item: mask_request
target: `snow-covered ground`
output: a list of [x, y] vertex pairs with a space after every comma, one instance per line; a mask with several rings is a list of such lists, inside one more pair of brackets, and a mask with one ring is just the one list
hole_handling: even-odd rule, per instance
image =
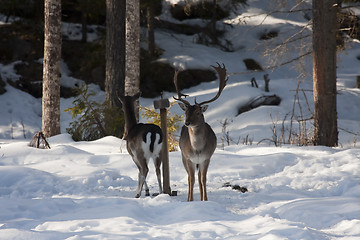
[[[360, 42], [351, 40], [344, 51], [338, 54], [338, 103], [339, 147], [335, 148], [288, 145], [277, 147], [267, 139], [272, 139], [274, 124], [280, 134], [282, 122], [286, 115], [285, 128], [288, 135], [291, 114], [299, 75], [291, 64], [268, 72], [270, 80], [270, 95], [276, 94], [283, 99], [279, 106], [264, 106], [236, 116], [237, 108], [254, 98], [264, 94], [263, 72], [250, 74], [231, 75], [247, 71], [242, 59], [253, 58], [265, 66], [269, 57], [261, 58], [265, 47], [287, 39], [295, 28], [306, 26], [306, 21], [302, 15], [277, 14], [262, 21], [258, 14], [270, 9], [263, 1], [248, 0], [249, 7], [239, 9], [223, 22], [229, 24], [227, 36], [233, 43], [234, 52], [224, 52], [216, 48], [195, 44], [193, 37], [160, 31], [156, 31], [156, 43], [165, 50], [162, 60], [183, 68], [207, 68], [217, 62], [224, 63], [230, 75], [228, 85], [216, 102], [211, 103], [205, 117], [218, 136], [218, 147], [211, 161], [208, 174], [208, 202], [200, 202], [198, 187], [196, 183], [194, 202], [187, 202], [187, 175], [182, 165], [180, 152], [170, 152], [170, 170], [171, 188], [179, 194], [173, 197], [163, 194], [153, 197], [134, 198], [137, 185], [137, 168], [126, 151], [125, 142], [115, 137], [108, 137], [91, 142], [73, 142], [65, 130], [71, 120], [70, 114], [64, 112], [61, 116], [62, 134], [48, 139], [52, 149], [44, 150], [27, 147], [33, 134], [41, 129], [41, 100], [6, 85], [7, 92], [0, 97], [0, 239], [210, 239], [360, 239], [360, 162], [359, 135], [350, 134], [360, 132], [360, 90], [355, 88], [355, 77], [360, 74]], [[199, 100], [211, 98], [216, 92], [218, 81], [210, 82], [183, 91]], [[306, 97], [299, 95], [300, 107], [296, 103], [295, 116], [309, 116], [306, 103], [312, 108], [312, 93], [305, 90]], [[299, 86], [306, 90], [312, 89], [311, 74], [311, 56], [307, 56], [304, 68], [308, 74]], [[279, 30], [279, 36], [273, 40], [260, 41], [258, 35], [269, 29]], [[14, 74], [13, 65], [0, 65], [0, 72], [3, 79], [19, 77]], [[227, 129], [233, 141], [229, 146], [223, 144], [222, 123], [226, 118], [229, 122]], [[157, 191], [157, 182], [151, 162], [148, 180], [151, 194]], [[62, 67], [62, 80], [68, 86], [81, 80], [71, 78], [64, 63]], [[228, 183], [245, 187], [250, 191], [245, 193], [223, 186]], [[254, 14], [258, 17], [247, 18], [247, 24], [237, 24], [239, 17]], [[61, 99], [61, 110], [71, 106], [73, 99]], [[256, 77], [260, 87], [254, 89], [250, 84], [251, 77]], [[153, 99], [141, 99], [141, 106], [152, 106]], [[240, 141], [248, 136], [254, 143], [245, 145]], [[164, 7], [163, 19], [173, 20]], [[104, 98], [104, 92], [99, 92], [96, 96], [101, 102]], [[172, 111], [181, 113], [179, 106], [173, 106]], [[298, 54], [295, 50], [288, 53], [288, 57]], [[91, 85], [90, 90], [99, 91], [98, 87]], [[164, 93], [165, 97], [172, 98], [173, 93]], [[307, 126], [310, 133], [312, 124], [308, 121]], [[299, 126], [295, 120], [294, 131]]]
[[[187, 175], [182, 165], [180, 152], [170, 153], [171, 189], [179, 192], [175, 198], [164, 194], [154, 197], [134, 198], [136, 186], [137, 170], [128, 153], [120, 153], [121, 140], [113, 137], [108, 137], [92, 142], [73, 142], [68, 134], [64, 134], [49, 139], [52, 149], [48, 150], [29, 148], [26, 141], [3, 143], [1, 147], [0, 188], [0, 239], [310, 239], [360, 239], [360, 149], [337, 149], [322, 147], [298, 147], [286, 146], [279, 148], [271, 146], [232, 146], [217, 150], [212, 159], [208, 174], [208, 202], [200, 202], [197, 187], [194, 202], [187, 202]], [[148, 179], [151, 194], [157, 191], [157, 182], [153, 165], [151, 165]], [[228, 182], [248, 187], [249, 192], [243, 193], [223, 185]]]

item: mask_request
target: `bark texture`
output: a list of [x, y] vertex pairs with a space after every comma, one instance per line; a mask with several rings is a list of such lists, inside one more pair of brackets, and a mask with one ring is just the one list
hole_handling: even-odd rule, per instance
[[150, 1], [148, 6], [147, 7], [146, 12], [147, 10], [147, 19], [148, 37], [148, 53], [151, 58], [154, 58], [155, 56], [155, 45], [154, 26], [154, 5], [153, 1]]
[[312, 0], [313, 8], [313, 77], [314, 99], [314, 145], [337, 146], [338, 142], [337, 113], [336, 102], [336, 31], [337, 27], [336, 14], [337, 10], [333, 0]]
[[42, 108], [42, 131], [45, 137], [49, 137], [60, 134], [60, 79], [61, 75], [60, 71], [61, 51], [61, 44], [62, 39], [61, 34], [61, 0], [45, 0], [45, 12], [44, 47], [43, 74], [43, 85]]
[[126, 63], [125, 86], [125, 95], [134, 95], [139, 92], [140, 82], [140, 0], [127, 0], [126, 3]]
[[110, 102], [110, 106], [116, 106], [121, 107], [121, 104], [117, 97], [117, 92], [124, 93], [125, 63], [125, 1], [121, 0], [106, 0], [106, 71], [105, 84], [106, 100]]
[[[126, 3], [126, 46], [125, 81], [125, 95], [133, 96], [140, 92], [140, 0], [127, 0]], [[138, 107], [136, 107], [136, 116], [137, 122], [139, 119], [139, 112]], [[134, 103], [139, 107], [139, 99]]]

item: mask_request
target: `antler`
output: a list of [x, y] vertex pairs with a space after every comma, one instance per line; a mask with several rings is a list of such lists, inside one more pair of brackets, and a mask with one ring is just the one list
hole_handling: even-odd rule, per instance
[[178, 85], [178, 81], [177, 76], [178, 78], [178, 74], [180, 71], [180, 69], [176, 69], [178, 70], [175, 70], [174, 77], [174, 83], [178, 97], [173, 97], [174, 99], [182, 102], [186, 105], [192, 105], [189, 102], [182, 98], [183, 97], [185, 97], [185, 99], [188, 95], [181, 93], [179, 88]]
[[215, 101], [220, 96], [222, 92], [225, 87], [228, 80], [228, 77], [226, 77], [227, 75], [225, 66], [223, 63], [223, 67], [218, 63], [217, 62], [218, 66], [216, 67], [211, 65], [211, 67], [213, 67], [215, 69], [219, 76], [219, 89], [217, 95], [213, 98], [207, 101], [206, 101], [199, 103], [196, 101], [196, 97], [195, 100], [195, 104], [200, 106], [201, 105], [209, 103]]

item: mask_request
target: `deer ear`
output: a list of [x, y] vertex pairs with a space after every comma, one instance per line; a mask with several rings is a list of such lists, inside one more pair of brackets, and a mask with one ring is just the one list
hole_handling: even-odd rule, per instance
[[205, 106], [201, 106], [201, 111], [204, 112], [208, 109], [208, 105], [203, 105]]
[[186, 105], [180, 102], [178, 102], [178, 104], [183, 111], [186, 111]]

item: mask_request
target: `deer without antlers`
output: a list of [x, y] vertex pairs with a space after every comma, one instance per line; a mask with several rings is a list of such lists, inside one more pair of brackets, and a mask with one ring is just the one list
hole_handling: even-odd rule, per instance
[[159, 187], [159, 193], [162, 193], [161, 177], [160, 164], [161, 166], [160, 152], [162, 148], [162, 143], [163, 139], [162, 132], [159, 126], [152, 124], [147, 124], [137, 123], [135, 113], [135, 109], [134, 102], [140, 97], [140, 93], [133, 96], [125, 96], [118, 94], [118, 97], [122, 104], [122, 108], [125, 116], [125, 129], [126, 135], [125, 137], [127, 149], [133, 160], [139, 170], [138, 179], [138, 185], [135, 198], [139, 198], [144, 184], [145, 186], [146, 196], [150, 196], [148, 186], [146, 182], [146, 178], [149, 170], [148, 165], [149, 159], [152, 158], [155, 166]]
[[177, 75], [178, 77], [179, 70], [175, 71], [174, 78], [174, 82], [178, 97], [174, 97], [175, 100], [180, 101], [179, 104], [181, 108], [185, 111], [185, 125], [182, 127], [180, 139], [179, 143], [182, 154], [182, 158], [183, 164], [188, 174], [188, 201], [193, 201], [193, 189], [195, 181], [195, 168], [198, 167], [198, 178], [200, 193], [200, 201], [207, 201], [206, 180], [206, 176], [211, 157], [215, 150], [217, 142], [216, 136], [210, 125], [206, 123], [203, 114], [207, 109], [209, 105], [204, 105], [218, 99], [227, 83], [226, 70], [224, 63], [222, 68], [219, 62], [217, 67], [211, 66], [215, 69], [219, 76], [219, 90], [215, 97], [209, 100], [198, 103], [195, 97], [195, 104], [192, 105], [182, 97], [188, 96], [179, 91]]

